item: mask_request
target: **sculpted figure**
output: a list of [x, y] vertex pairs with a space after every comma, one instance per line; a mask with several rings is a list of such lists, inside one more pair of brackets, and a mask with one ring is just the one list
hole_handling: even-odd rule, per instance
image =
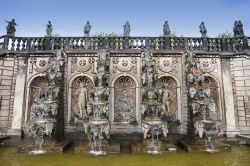
[[80, 83], [80, 87], [76, 90], [75, 94], [79, 95], [78, 96], [78, 101], [77, 99], [79, 110], [80, 110], [80, 114], [79, 117], [82, 118], [87, 118], [87, 112], [86, 108], [88, 101], [88, 93], [87, 88], [82, 84], [84, 83]]
[[6, 25], [7, 35], [12, 36], [14, 37], [15, 35], [16, 30], [15, 26], [18, 26], [15, 21], [15, 19], [10, 20], [12, 21], [8, 21], [4, 20], [8, 23], [7, 27]]
[[202, 22], [199, 27], [200, 28], [200, 32], [202, 35], [202, 37], [207, 37], [207, 30], [205, 26], [204, 22]]
[[168, 132], [168, 128], [167, 124], [165, 124], [161, 126], [162, 131], [163, 133], [163, 135], [166, 139]]
[[168, 109], [170, 109], [169, 102], [170, 98], [169, 100], [170, 95], [170, 91], [169, 90], [167, 87], [169, 86], [167, 85], [169, 84], [165, 83], [163, 88], [162, 91], [162, 109], [164, 110], [164, 114], [167, 115], [168, 115], [170, 110]]
[[87, 23], [84, 27], [84, 35], [87, 37], [89, 37], [90, 31], [92, 26], [90, 24], [88, 20]]
[[46, 26], [46, 30], [47, 36], [52, 36], [53, 27], [50, 20], [49, 22], [48, 20], [48, 24]]
[[235, 21], [234, 24], [233, 33], [234, 31], [234, 37], [244, 37], [243, 25], [241, 21], [242, 20], [237, 20], [239, 21]]
[[169, 37], [171, 32], [168, 24], [168, 20], [167, 22], [166, 20], [163, 26], [163, 36], [165, 37]]
[[124, 26], [123, 24], [124, 31], [123, 36], [125, 37], [129, 37], [130, 35], [130, 25], [128, 21], [127, 20]]
[[203, 136], [204, 130], [204, 126], [202, 122], [200, 121], [196, 121], [194, 125], [196, 134], [198, 134], [201, 139]]

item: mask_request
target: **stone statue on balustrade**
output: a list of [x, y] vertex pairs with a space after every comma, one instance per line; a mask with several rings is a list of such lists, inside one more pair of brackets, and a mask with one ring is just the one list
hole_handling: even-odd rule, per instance
[[77, 100], [79, 111], [79, 117], [82, 118], [87, 118], [87, 106], [89, 101], [88, 96], [88, 91], [86, 87], [85, 85], [84, 87], [84, 85], [81, 81], [80, 86], [75, 92], [75, 93], [78, 97]]
[[168, 23], [168, 21], [165, 21], [164, 25], [163, 26], [163, 36], [166, 37], [170, 37], [171, 33]]
[[202, 22], [199, 27], [200, 28], [200, 32], [203, 38], [206, 38], [207, 36], [207, 30], [203, 21]]
[[86, 24], [84, 27], [84, 35], [85, 37], [89, 37], [90, 35], [90, 31], [92, 26], [90, 24], [88, 20]]
[[46, 26], [46, 31], [47, 35], [45, 36], [51, 37], [52, 35], [53, 27], [50, 20], [49, 22], [48, 20], [48, 24]]
[[234, 24], [234, 28], [233, 29], [234, 33], [234, 37], [244, 37], [243, 25], [241, 21], [242, 20], [237, 20], [239, 21], [235, 21]]
[[4, 20], [9, 24], [6, 26], [7, 35], [10, 36], [14, 37], [15, 35], [16, 30], [15, 26], [18, 26], [15, 21], [15, 19], [10, 20], [12, 21], [8, 21]]
[[123, 25], [124, 30], [123, 33], [124, 38], [125, 37], [129, 37], [130, 35], [130, 25], [128, 21], [126, 21], [125, 25]]

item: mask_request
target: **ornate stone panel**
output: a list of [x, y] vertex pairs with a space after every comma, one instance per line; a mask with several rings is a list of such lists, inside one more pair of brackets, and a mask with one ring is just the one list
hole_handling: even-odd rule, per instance
[[122, 76], [116, 80], [114, 87], [114, 91], [115, 93], [114, 98], [115, 103], [114, 104], [114, 121], [117, 122], [132, 122], [136, 121], [136, 88], [135, 83], [133, 79], [127, 76]]

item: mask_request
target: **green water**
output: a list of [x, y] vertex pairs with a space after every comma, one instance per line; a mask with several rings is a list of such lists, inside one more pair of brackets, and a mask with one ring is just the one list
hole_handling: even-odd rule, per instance
[[109, 154], [105, 156], [92, 156], [88, 154], [74, 154], [73, 152], [59, 153], [51, 153], [43, 155], [31, 155], [24, 153], [16, 153], [16, 149], [13, 147], [0, 147], [0, 166], [93, 166], [157, 166], [224, 166], [250, 166], [250, 147], [242, 146], [232, 147], [232, 151], [215, 153], [211, 154], [204, 152], [184, 152], [168, 153], [161, 155], [157, 156], [153, 156], [146, 154]]

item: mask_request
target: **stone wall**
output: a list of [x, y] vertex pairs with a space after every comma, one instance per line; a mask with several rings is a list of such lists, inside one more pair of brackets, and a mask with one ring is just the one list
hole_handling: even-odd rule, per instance
[[240, 133], [243, 134], [250, 134], [250, 59], [248, 58], [236, 58], [231, 60], [231, 70], [233, 86], [235, 111], [236, 109], [235, 115], [237, 123], [237, 127], [240, 129]]
[[[226, 67], [225, 70], [230, 71], [232, 76], [225, 74], [230, 76], [229, 83], [233, 85], [233, 91], [234, 107], [232, 111], [235, 110], [236, 127], [239, 129], [241, 134], [250, 134], [250, 59], [243, 57], [239, 57], [237, 58], [227, 59], [230, 63], [230, 67]], [[8, 130], [12, 128], [12, 120], [15, 96], [15, 89], [19, 68], [21, 56], [13, 55], [8, 55], [0, 58], [0, 134], [6, 134]], [[180, 105], [181, 113], [179, 117], [182, 124], [179, 129], [179, 133], [185, 134], [187, 130], [189, 118], [188, 111], [186, 82], [185, 71], [185, 54], [181, 52], [169, 55], [158, 51], [154, 53], [155, 58], [159, 60], [158, 67], [157, 69], [160, 76], [173, 76], [180, 84]], [[75, 77], [89, 75], [92, 79], [92, 75], [96, 66], [95, 62], [92, 67], [89, 63], [91, 59], [96, 59], [96, 52], [72, 54], [68, 53], [65, 56], [65, 64], [64, 109], [65, 131], [75, 129], [75, 127], [71, 125], [69, 117], [69, 99], [68, 101], [70, 81], [74, 79]], [[223, 103], [226, 97], [224, 92], [225, 90], [224, 81], [222, 74], [222, 68], [220, 58], [216, 55], [206, 55], [203, 53], [198, 54], [200, 67], [208, 73], [208, 76], [213, 76], [218, 82], [218, 91], [220, 94], [221, 99], [219, 103], [221, 103], [220, 114], [220, 118], [226, 121], [226, 116], [230, 110], [226, 110]], [[30, 54], [27, 63], [23, 64], [28, 70], [24, 72], [26, 76], [20, 79], [25, 81], [25, 101], [27, 98], [27, 86], [30, 81], [37, 76], [43, 76], [42, 73], [46, 72], [49, 59], [53, 54], [49, 53], [47, 54]], [[133, 58], [130, 51], [127, 56], [118, 56], [118, 53], [113, 53], [112, 51], [110, 62], [113, 66], [114, 59], [115, 57], [121, 60], [120, 68], [122, 66], [122, 62], [128, 61], [129, 63]], [[23, 108], [19, 108], [23, 116], [21, 118], [24, 125], [28, 107], [27, 101], [23, 104]], [[140, 66], [141, 59], [140, 58], [140, 52], [135, 52], [139, 55], [136, 56], [138, 65]], [[172, 62], [173, 60], [177, 60], [175, 66], [168, 63], [164, 64], [164, 60], [167, 62]], [[134, 71], [129, 71], [131, 74], [136, 76], [139, 81], [141, 79], [139, 75], [135, 75]], [[111, 69], [111, 82], [115, 77], [115, 75]], [[119, 74], [123, 72], [119, 71], [115, 71]], [[141, 73], [138, 70], [136, 74]], [[224, 104], [228, 104], [226, 100]], [[76, 63], [79, 66], [76, 68]], [[231, 117], [227, 119], [230, 121]]]
[[12, 116], [14, 103], [15, 87], [15, 81], [17, 69], [17, 62], [18, 64], [17, 58], [12, 56], [13, 57], [5, 57], [0, 59], [0, 135], [4, 135], [7, 134], [7, 130], [11, 127]]

